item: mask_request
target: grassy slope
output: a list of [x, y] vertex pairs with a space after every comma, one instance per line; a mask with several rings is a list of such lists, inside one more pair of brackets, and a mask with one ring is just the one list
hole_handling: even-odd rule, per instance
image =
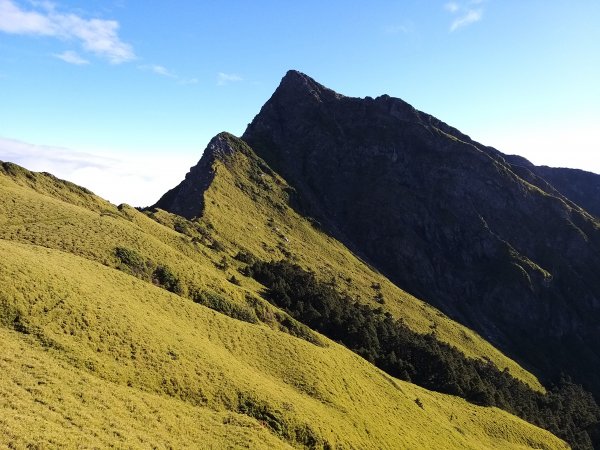
[[[206, 203], [204, 216], [213, 223], [217, 231], [224, 230], [219, 236], [222, 241], [229, 240], [232, 249], [243, 247], [261, 259], [266, 260], [283, 258], [282, 249], [292, 255], [300, 265], [315, 271], [322, 281], [335, 280], [339, 290], [346, 291], [353, 297], [357, 296], [376, 307], [382, 307], [398, 318], [402, 318], [410, 328], [421, 333], [435, 332], [440, 340], [447, 342], [471, 357], [488, 359], [501, 369], [508, 368], [512, 375], [540, 391], [544, 391], [537, 378], [507, 357], [473, 331], [451, 320], [437, 309], [401, 290], [383, 276], [358, 259], [342, 244], [319, 231], [287, 205], [286, 182], [274, 174], [270, 175], [259, 169], [265, 164], [240, 140], [229, 136], [232, 145], [238, 149], [230, 161], [225, 162], [217, 161], [215, 169], [218, 174], [205, 195]], [[382, 306], [374, 300], [376, 292], [372, 287], [374, 283], [379, 285], [386, 303]], [[260, 179], [259, 183], [253, 182], [252, 177]]]
[[[44, 176], [23, 172], [0, 177], [0, 339], [2, 343], [0, 391], [0, 445], [55, 447], [80, 445], [105, 447], [110, 446], [240, 447], [245, 441], [252, 447], [287, 448], [289, 443], [273, 429], [291, 430], [349, 448], [449, 447], [464, 448], [564, 448], [564, 444], [553, 436], [497, 409], [476, 407], [456, 398], [428, 392], [413, 385], [394, 380], [334, 342], [322, 348], [267, 327], [234, 320], [116, 270], [113, 252], [116, 245], [126, 245], [170, 266], [185, 280], [218, 290], [237, 301], [260, 287], [245, 279], [241, 289], [224, 281], [226, 274], [213, 266], [223, 255], [190, 243], [189, 239], [162, 226], [134, 210], [117, 208], [88, 194]], [[416, 406], [415, 398], [420, 399], [425, 407]]]

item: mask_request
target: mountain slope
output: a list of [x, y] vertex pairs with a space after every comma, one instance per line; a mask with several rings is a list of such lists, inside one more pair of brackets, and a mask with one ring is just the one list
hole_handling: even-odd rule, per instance
[[323, 227], [391, 278], [397, 285], [436, 306], [455, 319], [472, 328], [541, 376], [552, 378], [565, 371], [596, 393], [600, 393], [600, 350], [597, 344], [600, 340], [600, 282], [596, 274], [600, 265], [600, 224], [590, 215], [565, 196], [573, 193], [551, 186], [552, 176], [533, 182], [523, 179], [497, 150], [478, 144], [455, 129], [397, 99], [386, 96], [362, 99], [343, 97], [302, 74], [291, 70], [241, 137], [298, 192], [297, 208], [322, 223]]
[[[9, 447], [172, 447], [341, 448], [566, 448], [565, 444], [548, 433], [495, 408], [483, 408], [391, 378], [340, 345], [285, 322], [288, 328], [266, 318], [283, 314], [259, 298], [261, 286], [243, 277], [240, 286], [227, 281], [236, 263], [211, 232], [175, 217], [158, 211], [154, 218], [188, 233], [179, 233], [126, 206], [117, 208], [85, 191], [45, 174], [35, 174], [11, 164], [0, 165], [0, 338], [2, 342], [0, 394], [0, 444]], [[220, 301], [262, 312], [262, 321], [247, 315], [240, 321], [190, 301], [198, 290], [220, 296]], [[174, 283], [164, 283], [165, 266]], [[147, 268], [155, 269], [151, 279], [145, 278]], [[188, 235], [203, 231], [201, 241]], [[303, 339], [289, 335], [294, 328]], [[222, 259], [230, 266], [223, 270]]]
[[[291, 208], [296, 195], [293, 189], [275, 173], [242, 141], [226, 133], [221, 133], [210, 142], [197, 166], [193, 167], [183, 181], [159, 200], [155, 206], [176, 213], [190, 212], [190, 217], [201, 216], [200, 220], [212, 230], [219, 241], [232, 249], [232, 253], [240, 249], [262, 260], [288, 258], [315, 272], [323, 282], [338, 284], [341, 290], [361, 299], [367, 304], [384, 309], [419, 333], [427, 333], [435, 330], [437, 338], [457, 348], [467, 356], [491, 361], [501, 370], [508, 369], [512, 374], [537, 390], [544, 390], [538, 380], [469, 329], [451, 320], [429, 305], [399, 289], [383, 276], [360, 260], [339, 242], [323, 233], [312, 223]], [[212, 181], [205, 186], [205, 190], [197, 189], [198, 181], [206, 179], [205, 171], [209, 172]], [[379, 291], [386, 302], [382, 305], [376, 298]], [[186, 208], [179, 207], [186, 203]]]
[[[179, 186], [170, 191], [180, 193], [161, 204], [168, 208], [170, 200], [176, 204], [190, 204], [203, 205], [202, 216], [197, 222], [212, 230], [225, 246], [243, 250], [235, 257], [248, 265], [241, 268], [243, 274], [253, 276], [267, 287], [262, 295], [300, 321], [338, 341], [389, 373], [437, 391], [461, 396], [479, 404], [496, 405], [560, 434], [578, 448], [590, 448], [591, 427], [600, 417], [600, 410], [588, 394], [568, 384], [543, 396], [515, 380], [510, 373], [520, 376], [520, 371], [503, 372], [504, 357], [480, 338], [398, 289], [351, 254], [339, 243], [325, 235], [291, 209], [296, 193], [242, 141], [223, 132], [212, 140], [199, 163]], [[186, 195], [194, 191], [193, 183], [208, 167], [212, 178], [201, 199]], [[539, 390], [538, 383], [530, 385]]]

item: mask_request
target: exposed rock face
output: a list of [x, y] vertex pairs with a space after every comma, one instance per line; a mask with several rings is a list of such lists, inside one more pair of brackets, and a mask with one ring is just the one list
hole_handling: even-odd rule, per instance
[[600, 176], [596, 174], [576, 169], [560, 168], [553, 168], [545, 166], [539, 166], [534, 169], [536, 174], [550, 182], [557, 190], [574, 202], [579, 205], [600, 219]]
[[201, 158], [197, 165], [192, 167], [180, 184], [163, 195], [153, 207], [162, 209], [180, 215], [189, 219], [200, 216], [203, 212], [204, 204], [203, 194], [214, 178], [213, 164], [215, 159], [231, 153], [233, 151], [227, 141], [226, 137], [226, 133], [220, 133], [210, 141]]
[[295, 188], [299, 195], [299, 207], [401, 286], [473, 328], [540, 375], [554, 376], [562, 371], [573, 375], [580, 382], [600, 395], [600, 263], [600, 227], [593, 217], [578, 205], [589, 207], [596, 215], [597, 193], [592, 201], [587, 198], [598, 187], [579, 187], [570, 173], [532, 166], [519, 171], [516, 160], [471, 140], [468, 136], [398, 99], [387, 96], [360, 99], [341, 96], [299, 72], [290, 71], [246, 131], [242, 138]]
[[600, 218], [600, 175], [593, 173], [577, 169], [561, 168], [556, 168], [545, 166], [536, 166], [526, 159], [516, 155], [503, 155], [505, 159], [510, 165], [512, 170], [522, 178], [548, 192], [558, 196], [564, 196], [564, 199], [578, 205], [598, 218]]

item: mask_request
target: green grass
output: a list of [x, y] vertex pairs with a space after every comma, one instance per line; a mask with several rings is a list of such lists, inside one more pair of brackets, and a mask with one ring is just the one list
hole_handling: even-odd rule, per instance
[[[46, 422], [36, 421], [22, 429], [19, 440], [26, 441], [33, 426], [33, 435], [49, 444], [68, 444], [81, 435], [92, 441], [97, 433], [113, 445], [121, 445], [145, 434], [137, 430], [142, 424], [121, 410], [124, 403], [140, 404], [156, 401], [155, 413], [175, 422], [176, 404], [185, 404], [179, 413], [188, 423], [198, 416], [206, 416], [210, 424], [229, 412], [248, 412], [248, 403], [264, 413], [243, 418], [249, 425], [237, 431], [258, 432], [269, 430], [274, 437], [294, 443], [295, 430], [307, 430], [318, 439], [347, 448], [360, 447], [396, 448], [403, 446], [509, 447], [534, 442], [561, 449], [561, 443], [549, 434], [496, 409], [475, 407], [460, 399], [436, 394], [390, 378], [341, 346], [330, 342], [326, 349], [262, 326], [231, 319], [131, 276], [70, 254], [30, 245], [1, 241], [0, 284], [4, 287], [0, 300], [3, 322], [3, 341], [10, 343], [2, 364], [15, 376], [1, 379], [5, 423], [39, 415], [35, 410], [42, 409]], [[155, 438], [170, 436], [155, 417]], [[31, 379], [26, 387], [15, 387], [23, 377], [28, 371]], [[112, 410], [120, 412], [114, 426], [107, 421]], [[271, 427], [264, 424], [265, 411], [275, 418]], [[1, 433], [8, 443], [15, 439], [8, 431]], [[206, 433], [219, 436], [219, 427]], [[424, 408], [414, 403], [418, 397]]]
[[[260, 299], [261, 286], [236, 271], [245, 264], [232, 258], [242, 248], [262, 258], [282, 256], [282, 247], [304, 265], [319, 270], [324, 278], [335, 277], [339, 287], [359, 295], [367, 302], [375, 301], [372, 283], [380, 283], [386, 308], [418, 330], [428, 331], [434, 323], [440, 336], [472, 355], [489, 357], [535, 384], [535, 379], [476, 335], [399, 290], [351, 255], [342, 245], [319, 232], [285, 206], [274, 207], [264, 195], [254, 204], [234, 183], [235, 170], [242, 168], [243, 160], [233, 170], [219, 165], [217, 180], [207, 194], [207, 222], [201, 228], [209, 233], [204, 241], [176, 231], [129, 207], [116, 207], [84, 191], [48, 176], [11, 168], [11, 174], [0, 175], [0, 371], [0, 447], [27, 448], [103, 447], [162, 448], [288, 448], [292, 447], [371, 448], [567, 448], [554, 436], [498, 409], [473, 406], [459, 398], [443, 395], [391, 378], [345, 348], [319, 335], [320, 346], [282, 331], [285, 315]], [[118, 247], [130, 249], [142, 260], [169, 267], [184, 289], [179, 296], [123, 269], [115, 251]], [[258, 308], [261, 321], [253, 323], [228, 317], [191, 300], [193, 288], [214, 294], [236, 306]], [[274, 201], [284, 194], [282, 181], [267, 179]], [[181, 219], [159, 212], [161, 222], [174, 226]], [[241, 286], [226, 281], [234, 274]]]

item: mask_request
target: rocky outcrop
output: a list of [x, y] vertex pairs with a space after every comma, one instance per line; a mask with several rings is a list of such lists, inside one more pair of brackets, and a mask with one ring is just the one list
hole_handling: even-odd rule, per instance
[[565, 371], [600, 395], [600, 276], [600, 228], [593, 216], [581, 208], [589, 191], [581, 188], [576, 196], [570, 182], [558, 183], [556, 173], [531, 165], [525, 172], [516, 167], [516, 160], [471, 139], [450, 126], [396, 98], [385, 96], [361, 99], [342, 96], [298, 72], [290, 71], [244, 133], [243, 139], [297, 190], [300, 208], [402, 287], [476, 330], [540, 375], [550, 377]]
[[204, 192], [210, 185], [215, 175], [213, 167], [213, 164], [216, 159], [232, 153], [233, 151], [227, 139], [227, 133], [220, 133], [210, 141], [201, 158], [197, 165], [192, 167], [180, 184], [163, 195], [152, 208], [159, 208], [190, 219], [201, 216], [204, 208]]

